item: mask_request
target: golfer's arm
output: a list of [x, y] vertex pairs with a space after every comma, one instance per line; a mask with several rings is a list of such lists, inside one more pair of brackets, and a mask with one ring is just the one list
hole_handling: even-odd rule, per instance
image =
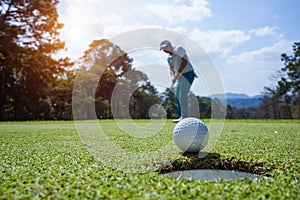
[[187, 58], [185, 55], [182, 59], [181, 65], [179, 69], [177, 74], [176, 75], [177, 79], [178, 78], [182, 75], [182, 73], [184, 70], [187, 64]]
[[171, 77], [175, 77], [175, 73], [176, 74], [173, 68], [170, 68], [170, 73]]
[[178, 71], [178, 73], [182, 74], [182, 73], [184, 70], [187, 64], [187, 58], [185, 55], [182, 60], [181, 65]]

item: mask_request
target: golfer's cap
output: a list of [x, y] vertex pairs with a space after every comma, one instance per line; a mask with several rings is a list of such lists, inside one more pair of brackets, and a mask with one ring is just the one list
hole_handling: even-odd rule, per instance
[[165, 40], [161, 42], [160, 45], [160, 50], [161, 50], [165, 47], [172, 44], [171, 43], [171, 42], [167, 40]]

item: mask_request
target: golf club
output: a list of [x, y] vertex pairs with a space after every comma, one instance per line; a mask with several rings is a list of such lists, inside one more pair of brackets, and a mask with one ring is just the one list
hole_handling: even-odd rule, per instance
[[168, 89], [165, 95], [164, 95], [160, 104], [158, 107], [156, 114], [158, 115], [159, 112], [163, 104], [167, 99], [170, 93], [170, 92], [172, 89], [175, 83], [176, 82], [172, 83], [170, 87]]

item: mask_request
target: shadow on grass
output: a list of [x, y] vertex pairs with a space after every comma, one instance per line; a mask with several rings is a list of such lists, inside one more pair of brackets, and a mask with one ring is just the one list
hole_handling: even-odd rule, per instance
[[252, 161], [245, 161], [237, 159], [233, 157], [227, 158], [221, 158], [220, 154], [216, 153], [204, 153], [202, 154], [208, 154], [203, 158], [197, 154], [183, 154], [179, 159], [173, 160], [166, 164], [157, 164], [157, 169], [156, 171], [162, 174], [168, 173], [174, 171], [186, 170], [203, 169], [208, 169], [229, 170], [251, 173], [260, 175], [265, 174], [271, 170], [264, 168], [263, 163]]

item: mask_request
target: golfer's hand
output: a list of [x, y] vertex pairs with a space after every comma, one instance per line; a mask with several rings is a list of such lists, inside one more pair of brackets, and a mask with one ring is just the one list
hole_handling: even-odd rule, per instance
[[175, 77], [173, 77], [172, 81], [173, 85], [176, 81]]
[[173, 77], [172, 82], [173, 84], [179, 79], [181, 75], [179, 74], [181, 73], [178, 73]]

